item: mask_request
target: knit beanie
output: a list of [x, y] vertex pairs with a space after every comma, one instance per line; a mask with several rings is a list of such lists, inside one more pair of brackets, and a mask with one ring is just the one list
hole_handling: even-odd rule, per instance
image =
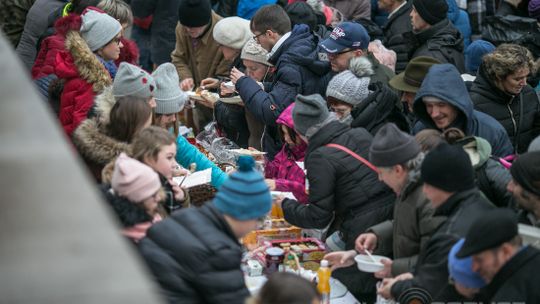
[[188, 97], [186, 93], [179, 88], [179, 79], [177, 71], [175, 67], [172, 63], [164, 63], [157, 67], [157, 69], [152, 74], [153, 79], [154, 77], [156, 87], [154, 93], [155, 100], [157, 105], [155, 111], [156, 114], [172, 114], [180, 112], [183, 108]]
[[471, 73], [475, 76], [482, 61], [482, 57], [486, 54], [491, 52], [495, 50], [495, 46], [491, 43], [487, 41], [483, 40], [476, 40], [467, 47], [465, 51], [465, 67], [466, 71]]
[[118, 35], [122, 29], [121, 24], [115, 19], [105, 13], [100, 12], [88, 7], [81, 16], [81, 20], [82, 22], [80, 30], [81, 35], [88, 45], [91, 51], [94, 52], [103, 47], [113, 40]]
[[254, 169], [254, 159], [250, 156], [240, 156], [237, 163], [238, 170], [230, 175], [226, 181], [221, 185], [216, 196], [213, 201], [216, 208], [224, 214], [228, 215], [238, 220], [251, 220], [256, 219], [265, 215], [270, 211], [272, 203], [270, 192], [262, 174]]
[[447, 192], [458, 192], [468, 190], [475, 187], [475, 177], [472, 165], [469, 157], [461, 146], [454, 145], [450, 145], [446, 143], [441, 143], [426, 155], [421, 167], [421, 177], [425, 183]]
[[243, 48], [246, 43], [252, 36], [250, 28], [250, 22], [242, 18], [235, 16], [222, 19], [216, 23], [213, 29], [213, 37], [216, 42], [222, 45], [233, 49], [240, 50]]
[[472, 258], [471, 256], [461, 259], [456, 257], [456, 255], [463, 245], [466, 240], [462, 238], [452, 247], [449, 253], [448, 258], [448, 264], [449, 276], [457, 283], [467, 288], [483, 288], [486, 284], [480, 275], [472, 270]]
[[332, 97], [353, 106], [357, 105], [365, 99], [370, 93], [368, 89], [370, 81], [370, 75], [374, 74], [371, 63], [366, 57], [362, 56], [363, 57], [355, 57], [350, 60], [349, 69], [342, 72], [334, 76], [329, 83], [326, 92], [327, 97]]
[[308, 25], [311, 31], [315, 30], [318, 20], [317, 16], [313, 8], [305, 2], [299, 1], [286, 5], [285, 10], [291, 21], [291, 26], [298, 24], [304, 24]]
[[377, 131], [370, 146], [369, 155], [370, 162], [377, 167], [391, 167], [395, 165], [403, 164], [408, 161], [416, 157], [421, 151], [420, 145], [417, 142], [413, 136], [403, 132], [393, 123], [387, 123]]
[[190, 27], [199, 27], [207, 25], [211, 22], [211, 14], [212, 10], [211, 7], [210, 0], [180, 0], [178, 11], [178, 15], [179, 21], [183, 26]]
[[446, 0], [413, 0], [413, 6], [414, 8], [424, 21], [431, 25], [433, 25], [447, 18], [448, 5]]
[[329, 114], [328, 108], [326, 102], [321, 95], [317, 94], [305, 96], [301, 95], [297, 95], [295, 106], [292, 113], [295, 129], [300, 135], [306, 136], [308, 129], [323, 122], [328, 118]]
[[111, 186], [117, 195], [124, 197], [135, 203], [139, 203], [155, 194], [161, 187], [159, 176], [153, 169], [135, 159], [128, 157], [125, 153], [121, 153], [115, 163], [114, 170], [112, 175]]
[[518, 156], [516, 160], [512, 164], [510, 171], [512, 177], [516, 183], [529, 192], [533, 193], [537, 196], [540, 196], [540, 151], [533, 151]]
[[269, 53], [259, 44], [251, 37], [246, 43], [242, 49], [240, 58], [243, 60], [249, 60], [269, 66], [273, 66], [268, 61], [267, 55]]
[[534, 19], [540, 20], [540, 0], [530, 0], [528, 5], [528, 9], [529, 15], [531, 18], [536, 18]]
[[115, 78], [113, 82], [113, 94], [115, 97], [130, 96], [134, 96], [144, 98], [151, 98], [156, 85], [152, 76], [141, 68], [123, 61], [119, 67]]

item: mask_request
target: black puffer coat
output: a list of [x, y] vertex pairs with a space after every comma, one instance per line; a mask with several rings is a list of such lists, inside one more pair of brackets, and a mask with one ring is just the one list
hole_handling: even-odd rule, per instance
[[400, 73], [404, 71], [409, 60], [409, 47], [404, 39], [402, 33], [411, 32], [412, 30], [411, 20], [409, 16], [412, 9], [412, 1], [407, 1], [404, 6], [403, 6], [389, 18], [383, 28], [384, 35], [385, 39], [383, 43], [386, 47], [396, 52], [397, 60], [395, 70], [396, 73]]
[[524, 87], [520, 94], [515, 96], [507, 94], [498, 88], [489, 77], [486, 72], [484, 67], [480, 66], [477, 76], [470, 90], [470, 95], [476, 110], [486, 113], [496, 119], [506, 129], [515, 151], [518, 153], [525, 153], [531, 141], [540, 134], [540, 102], [533, 88], [528, 85]]
[[[348, 250], [354, 248], [354, 241], [359, 234], [364, 232], [367, 228], [391, 218], [395, 196], [388, 187], [379, 181], [376, 173], [349, 154], [333, 147], [325, 147], [326, 144], [334, 143], [344, 146], [367, 159], [372, 137], [365, 129], [361, 128], [352, 129], [336, 120], [326, 125], [316, 133], [309, 140], [305, 161], [308, 181], [310, 186], [308, 204], [301, 204], [293, 200], [285, 200], [282, 205], [285, 219], [291, 224], [305, 228], [324, 228], [331, 223], [328, 235], [339, 229]], [[333, 275], [342, 281], [355, 295], [361, 293], [374, 292], [375, 279], [371, 274], [358, 272], [355, 266], [336, 271]]]
[[444, 19], [430, 28], [415, 34], [411, 32], [404, 34], [404, 38], [414, 46], [410, 58], [411, 59], [421, 56], [426, 56], [434, 58], [438, 60], [442, 63], [449, 63], [455, 65], [461, 74], [465, 72], [463, 51], [464, 51], [464, 41], [461, 34], [452, 24], [448, 19]]
[[360, 127], [364, 128], [373, 135], [386, 123], [391, 122], [395, 124], [403, 131], [409, 133], [410, 131], [410, 126], [408, 121], [401, 108], [401, 104], [397, 95], [386, 85], [378, 82], [369, 85], [369, 90], [373, 92], [350, 112], [353, 118], [351, 125], [352, 128], [356, 128]]
[[221, 213], [216, 209], [212, 203], [208, 203], [199, 208], [186, 209], [175, 213], [170, 217], [154, 225], [149, 229], [145, 238], [140, 241], [139, 246], [140, 251], [151, 271], [154, 275], [169, 303], [243, 303], [249, 292], [246, 287], [240, 266], [242, 253], [242, 249], [233, 232]]
[[457, 293], [454, 287], [448, 283], [448, 254], [451, 248], [459, 239], [464, 237], [472, 224], [488, 210], [495, 208], [481, 193], [477, 188], [456, 193], [435, 210], [434, 216], [444, 216], [448, 218], [438, 227], [425, 247], [421, 249], [418, 259], [413, 279], [396, 282], [392, 287], [391, 293], [394, 298], [403, 303], [410, 293], [418, 292], [417, 288], [421, 288], [428, 292], [432, 297], [434, 301], [446, 302], [463, 301], [462, 296]]

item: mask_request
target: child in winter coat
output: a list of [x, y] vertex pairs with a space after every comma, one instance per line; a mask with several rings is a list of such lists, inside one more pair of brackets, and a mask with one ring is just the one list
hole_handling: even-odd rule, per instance
[[308, 197], [305, 186], [305, 174], [303, 169], [298, 166], [297, 162], [303, 162], [306, 153], [307, 145], [299, 135], [294, 130], [294, 125], [292, 117], [292, 112], [295, 104], [293, 103], [281, 113], [277, 121], [283, 138], [284, 144], [282, 148], [276, 155], [274, 159], [266, 164], [265, 171], [266, 182], [271, 190], [287, 192], [292, 192], [299, 202], [303, 203], [307, 203]]
[[[132, 149], [132, 157], [154, 169], [159, 175], [161, 184], [165, 192], [164, 206], [169, 214], [178, 209], [189, 206], [189, 199], [187, 191], [176, 184], [172, 179], [174, 174], [178, 167], [177, 163], [175, 159], [176, 155], [176, 148], [175, 137], [164, 129], [155, 126], [151, 126], [142, 130], [133, 140]], [[182, 173], [187, 175], [187, 172]]]
[[120, 39], [122, 27], [118, 21], [108, 15], [93, 9], [87, 9], [81, 16], [81, 26], [79, 31], [71, 30], [66, 34], [65, 45], [66, 50], [60, 52], [56, 55], [55, 72], [59, 79], [63, 79], [65, 83], [60, 99], [59, 119], [66, 134], [70, 137], [79, 124], [86, 118], [87, 114], [93, 103], [93, 98], [112, 82], [112, 77], [116, 72], [116, 67], [112, 61], [118, 58], [122, 45]]
[[[183, 110], [187, 97], [186, 93], [181, 90], [178, 85], [179, 79], [175, 66], [170, 63], [164, 63], [155, 70], [152, 75], [156, 84], [156, 88], [154, 91], [154, 95], [156, 103], [154, 125], [162, 128], [176, 135], [178, 128], [176, 123], [178, 114]], [[184, 167], [188, 167], [195, 162], [197, 170], [212, 169], [211, 183], [214, 187], [218, 187], [224, 182], [227, 177], [225, 173], [205, 156], [194, 146], [186, 140], [182, 135], [177, 136], [176, 150], [176, 161]]]
[[158, 212], [159, 203], [163, 198], [163, 193], [158, 174], [149, 167], [142, 163], [129, 157], [123, 152], [116, 160], [110, 188], [106, 189], [105, 196], [113, 208], [123, 227], [121, 233], [136, 243], [146, 235], [146, 231], [155, 223], [162, 219]]

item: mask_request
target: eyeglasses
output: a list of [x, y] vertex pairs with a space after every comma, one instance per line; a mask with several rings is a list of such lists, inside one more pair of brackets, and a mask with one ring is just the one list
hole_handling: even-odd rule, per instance
[[109, 43], [109, 44], [114, 42], [115, 43], [118, 45], [121, 43], [121, 39], [120, 37], [116, 37], [112, 39]]
[[263, 32], [257, 35], [254, 35], [252, 38], [257, 42], [259, 42], [259, 38], [260, 36], [265, 34], [266, 32], [267, 31], [263, 31]]

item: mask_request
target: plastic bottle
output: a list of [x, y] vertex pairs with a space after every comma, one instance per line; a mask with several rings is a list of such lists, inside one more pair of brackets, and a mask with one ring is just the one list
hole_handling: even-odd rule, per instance
[[331, 269], [329, 268], [329, 264], [327, 260], [322, 260], [320, 264], [320, 268], [317, 272], [318, 280], [317, 288], [319, 292], [321, 295], [321, 304], [329, 304], [330, 302], [330, 285]]

